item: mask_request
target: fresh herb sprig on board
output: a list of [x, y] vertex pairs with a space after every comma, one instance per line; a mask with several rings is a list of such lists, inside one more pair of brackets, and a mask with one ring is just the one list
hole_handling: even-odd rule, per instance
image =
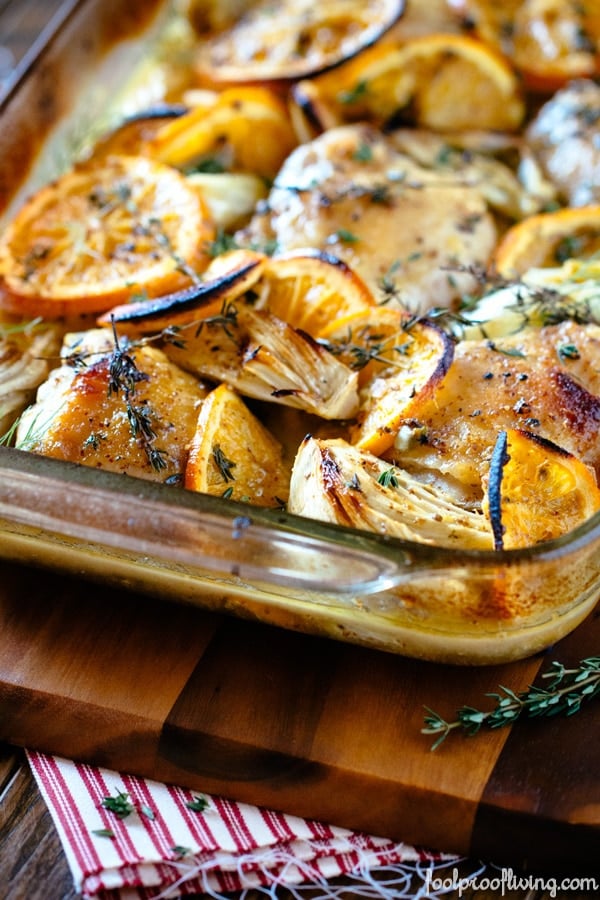
[[548, 681], [548, 687], [530, 687], [525, 691], [517, 693], [501, 685], [498, 692], [485, 695], [496, 699], [496, 704], [491, 710], [479, 710], [470, 706], [464, 706], [457, 710], [457, 719], [450, 722], [426, 706], [425, 725], [421, 733], [428, 735], [439, 735], [430, 749], [437, 749], [453, 730], [460, 729], [469, 736], [475, 735], [483, 728], [496, 728], [511, 724], [522, 716], [546, 718], [562, 715], [569, 716], [578, 712], [584, 702], [600, 695], [600, 656], [583, 659], [576, 668], [566, 668], [561, 662], [553, 661], [551, 670], [540, 676]]

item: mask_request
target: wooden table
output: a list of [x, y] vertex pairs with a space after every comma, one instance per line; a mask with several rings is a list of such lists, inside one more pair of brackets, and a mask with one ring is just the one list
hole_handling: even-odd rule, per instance
[[[26, 567], [0, 562], [0, 667], [2, 690], [3, 735], [20, 735], [30, 749], [50, 749], [35, 741], [54, 741], [57, 732], [63, 735], [62, 756], [78, 753], [85, 762], [116, 725], [118, 737], [112, 748], [136, 766], [143, 766], [135, 715], [144, 708], [151, 727], [153, 720], [145, 698], [156, 697], [174, 679], [181, 654], [172, 657], [173, 671], [161, 659], [173, 641], [181, 648], [206, 627], [208, 653], [201, 656], [184, 684], [168, 727], [153, 723], [163, 737], [175, 735], [177, 752], [182, 752], [176, 724], [185, 725], [186, 696], [201, 713], [197, 734], [204, 748], [193, 759], [209, 773], [199, 772], [201, 790], [258, 803], [258, 796], [241, 796], [241, 791], [267, 792], [281, 783], [277, 772], [288, 773], [289, 812], [297, 812], [291, 805], [325, 803], [316, 786], [331, 792], [330, 813], [319, 817], [336, 824], [358, 804], [360, 811], [380, 815], [377, 778], [360, 771], [361, 762], [373, 760], [381, 743], [390, 764], [411, 756], [423, 766], [430, 758], [417, 726], [404, 706], [395, 742], [384, 741], [384, 720], [397, 705], [393, 691], [412, 683], [411, 703], [421, 710], [417, 684], [429, 693], [440, 680], [437, 668], [359, 648], [227, 618], [55, 573], [43, 575]], [[21, 750], [0, 744], [0, 900], [73, 900], [76, 896], [59, 838]], [[556, 759], [566, 723], [577, 728], [566, 745], [566, 766], [560, 762], [560, 786], [581, 790], [568, 779], [582, 769], [576, 758], [587, 734], [592, 744], [596, 709], [590, 708], [541, 738], [541, 723], [521, 731], [527, 756], [518, 755], [519, 769], [506, 784], [525, 798], [536, 779], [528, 762], [539, 758], [539, 746], [553, 746]], [[358, 748], [350, 731], [344, 731], [342, 746], [356, 754], [343, 764], [340, 744], [326, 711], [317, 725], [302, 697], [338, 698], [336, 707], [347, 711], [344, 692], [358, 699], [363, 678], [369, 687], [365, 694], [368, 718], [380, 740], [373, 741], [359, 714], [357, 730]], [[440, 762], [439, 776], [451, 773], [460, 759], [459, 772], [476, 771], [489, 745], [483, 734], [476, 738], [452, 741]], [[327, 731], [327, 745], [335, 757], [327, 771], [293, 758], [291, 771], [286, 768], [290, 729], [309, 760], [313, 737]], [[303, 652], [317, 671], [323, 672], [323, 654], [333, 661], [334, 678], [312, 692], [305, 681], [293, 692], [288, 669], [299, 672], [297, 654]], [[408, 799], [406, 814], [428, 827], [435, 826], [435, 792], [410, 799], [410, 789], [389, 781], [386, 791]], [[111, 690], [103, 697], [88, 718], [78, 699], [81, 686], [98, 691], [110, 670]], [[454, 675], [460, 693], [466, 689], [463, 676], [476, 681], [482, 674], [446, 670], [444, 696]], [[587, 768], [590, 799], [597, 779], [597, 754], [592, 749]], [[511, 891], [514, 900], [536, 900], [553, 895], [548, 891]], [[106, 643], [114, 648], [114, 634], [119, 635], [119, 650], [110, 667], [105, 664]], [[277, 740], [282, 749], [271, 766], [265, 738]], [[266, 703], [277, 727], [265, 729], [260, 703]], [[113, 715], [124, 696], [132, 715], [133, 731], [129, 734], [126, 709]], [[574, 900], [593, 894], [575, 891], [556, 894], [563, 900]], [[468, 861], [459, 867], [461, 875], [472, 874], [478, 864]], [[335, 793], [338, 778], [349, 778], [353, 786]], [[473, 892], [473, 900], [497, 897], [497, 893]], [[410, 747], [413, 732], [422, 746], [420, 754]], [[596, 626], [585, 629], [590, 642], [596, 641]], [[447, 806], [447, 815], [459, 824], [455, 807]], [[215, 760], [223, 771], [211, 773], [218, 792], [209, 779]], [[147, 674], [140, 685], [138, 662]], [[277, 897], [290, 900], [292, 895], [282, 889]], [[259, 764], [261, 775], [246, 781]], [[287, 714], [288, 723], [281, 723], [277, 711]], [[359, 672], [358, 682], [353, 684], [352, 668]], [[489, 868], [490, 878], [497, 877], [499, 870]], [[245, 900], [261, 900], [257, 891]], [[148, 657], [159, 681], [148, 670]], [[503, 840], [496, 835], [490, 847]], [[415, 894], [423, 882], [415, 880]], [[230, 765], [221, 764], [223, 752]], [[415, 840], [403, 834], [396, 839]]]

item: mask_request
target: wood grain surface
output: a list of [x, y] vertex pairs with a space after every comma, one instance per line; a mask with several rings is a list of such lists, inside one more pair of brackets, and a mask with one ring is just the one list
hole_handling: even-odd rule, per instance
[[549, 654], [512, 665], [471, 669], [435, 665], [223, 616], [4, 562], [0, 567], [0, 740], [57, 754], [395, 838], [533, 870], [590, 870], [600, 857], [600, 789], [597, 752], [600, 724], [593, 704], [568, 720], [522, 723], [469, 738], [454, 735], [434, 753], [421, 729], [426, 704], [448, 717], [464, 702], [480, 706], [499, 684], [522, 691], [554, 657], [572, 662], [592, 652], [600, 640], [600, 619], [594, 615]]

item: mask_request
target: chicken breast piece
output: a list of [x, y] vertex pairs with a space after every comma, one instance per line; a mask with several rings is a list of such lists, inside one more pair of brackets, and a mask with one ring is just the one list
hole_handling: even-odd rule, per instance
[[563, 200], [571, 206], [582, 206], [600, 202], [600, 85], [590, 79], [579, 79], [569, 83], [544, 104], [525, 132], [525, 139], [546, 175], [556, 186]]
[[582, 325], [569, 321], [559, 325], [530, 330], [494, 341], [465, 341], [458, 344], [449, 370], [422, 402], [411, 407], [412, 418], [398, 427], [394, 446], [384, 455], [402, 466], [430, 471], [432, 478], [439, 476], [461, 485], [466, 497], [481, 498], [481, 476], [488, 468], [493, 446], [500, 430], [511, 428], [524, 429], [548, 439], [580, 458], [600, 475], [600, 366], [600, 326]]
[[457, 172], [428, 170], [394, 147], [390, 139], [365, 124], [336, 127], [292, 152], [281, 169], [266, 202], [260, 206], [248, 227], [237, 234], [238, 243], [257, 246], [273, 240], [279, 251], [310, 247], [326, 250], [342, 259], [362, 277], [378, 299], [395, 303], [412, 312], [423, 312], [433, 306], [450, 307], [461, 295], [475, 288], [471, 275], [458, 270], [458, 266], [486, 266], [497, 239], [496, 226], [480, 190]]
[[127, 349], [116, 348], [110, 330], [99, 329], [65, 337], [63, 351], [64, 361], [39, 388], [36, 402], [23, 414], [17, 433], [17, 446], [36, 453], [156, 481], [178, 480], [184, 472], [189, 444], [195, 431], [200, 407], [207, 390], [195, 377], [182, 371], [159, 350], [150, 346]]

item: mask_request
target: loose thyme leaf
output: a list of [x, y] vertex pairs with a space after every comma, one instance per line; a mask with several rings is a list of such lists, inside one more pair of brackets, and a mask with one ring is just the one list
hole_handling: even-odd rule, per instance
[[551, 671], [543, 673], [541, 677], [549, 681], [548, 688], [530, 687], [519, 694], [501, 685], [498, 692], [487, 695], [497, 702], [492, 709], [483, 711], [466, 705], [459, 709], [455, 720], [448, 722], [440, 715], [426, 706], [425, 727], [420, 730], [423, 734], [439, 736], [430, 749], [437, 749], [452, 730], [460, 729], [469, 736], [475, 735], [483, 727], [492, 729], [511, 724], [521, 716], [550, 718], [559, 715], [570, 716], [579, 711], [584, 701], [600, 696], [600, 657], [590, 657], [582, 660], [575, 669], [567, 669], [559, 662], [553, 662]]
[[347, 229], [341, 228], [336, 231], [332, 237], [334, 241], [338, 240], [347, 243], [354, 243], [359, 241], [359, 237]]
[[575, 360], [580, 358], [580, 353], [578, 349], [575, 344], [569, 343], [560, 345], [557, 349], [558, 355], [560, 359], [566, 359]]
[[217, 326], [222, 327], [224, 332], [230, 339], [235, 340], [235, 336], [232, 329], [238, 326], [238, 310], [236, 304], [230, 301], [224, 301], [220, 311], [217, 315], [207, 317], [201, 320], [196, 329], [196, 336], [198, 337], [206, 326]]
[[352, 104], [357, 102], [369, 93], [368, 82], [365, 80], [359, 80], [354, 87], [349, 90], [340, 92], [337, 98], [340, 103], [345, 104]]
[[153, 809], [149, 806], [145, 804], [139, 806], [139, 813], [150, 820], [155, 820], [156, 816]]
[[119, 791], [115, 797], [110, 796], [103, 798], [100, 805], [104, 808], [111, 812], [121, 819], [125, 818], [135, 811], [135, 805], [129, 799], [129, 794]]
[[194, 812], [201, 813], [205, 811], [209, 806], [209, 801], [205, 797], [199, 796], [193, 796], [192, 800], [186, 802], [186, 807]]
[[498, 345], [492, 340], [486, 341], [486, 345], [490, 350], [497, 352], [506, 356], [518, 358], [526, 358], [526, 354], [521, 350], [517, 348], [504, 348]]
[[210, 257], [213, 258], [217, 257], [229, 251], [239, 249], [240, 246], [233, 235], [231, 235], [220, 229], [217, 233], [216, 237], [207, 247], [207, 251]]
[[385, 487], [391, 487], [395, 488], [398, 487], [398, 480], [395, 474], [395, 470], [393, 467], [386, 470], [381, 473], [377, 480], [379, 484]]
[[359, 162], [370, 162], [373, 157], [373, 151], [371, 146], [367, 143], [363, 142], [357, 148], [353, 154], [353, 159]]
[[100, 804], [102, 807], [115, 815], [120, 819], [124, 819], [133, 813], [137, 812], [141, 815], [151, 820], [156, 818], [154, 810], [146, 804], [137, 804], [129, 798], [129, 793], [118, 791], [115, 797], [111, 796], [103, 798]]
[[212, 448], [213, 459], [224, 481], [226, 482], [235, 480], [235, 477], [231, 471], [237, 464], [227, 458], [221, 449], [219, 444], [215, 444]]

